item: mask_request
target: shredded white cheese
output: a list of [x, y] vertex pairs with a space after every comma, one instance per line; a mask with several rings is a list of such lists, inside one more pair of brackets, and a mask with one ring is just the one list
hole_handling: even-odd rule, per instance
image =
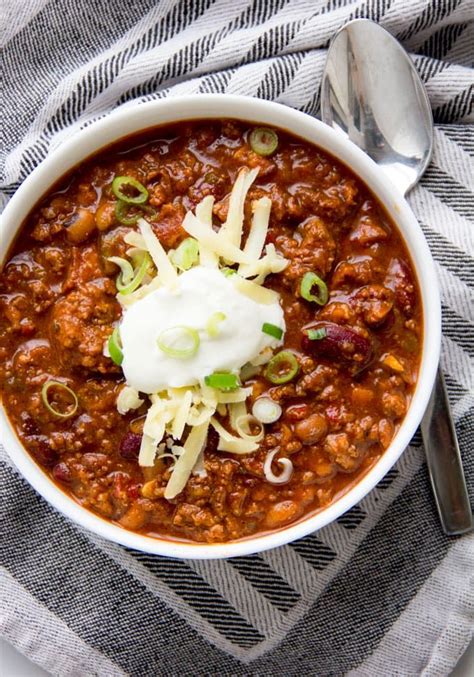
[[206, 442], [209, 425], [209, 421], [193, 428], [189, 434], [184, 445], [184, 451], [179, 457], [175, 465], [170, 479], [165, 490], [164, 497], [169, 500], [177, 496], [184, 488], [189, 478], [201, 452]]
[[[196, 207], [195, 212], [197, 219], [206, 227], [208, 231], [212, 231], [212, 219], [214, 200], [214, 196], [206, 196]], [[199, 245], [200, 264], [204, 266], [213, 268], [217, 268], [219, 260], [215, 252], [201, 241]]]
[[[246, 402], [252, 391], [252, 387], [239, 387], [230, 391], [222, 391], [199, 383], [188, 387], [166, 387], [158, 392], [147, 391], [150, 403], [144, 422], [144, 428], [138, 462], [143, 467], [153, 466], [157, 458], [171, 458], [173, 462], [171, 477], [165, 490], [165, 498], [169, 500], [177, 496], [184, 488], [191, 474], [205, 477], [204, 450], [210, 424], [219, 434], [218, 450], [235, 454], [248, 454], [257, 450], [264, 435], [264, 426], [248, 412]], [[268, 274], [281, 272], [288, 263], [276, 250], [273, 244], [266, 245], [272, 202], [267, 196], [253, 202], [251, 226], [243, 247], [242, 245], [245, 205], [248, 191], [258, 175], [258, 170], [244, 167], [239, 172], [230, 195], [227, 219], [217, 232], [213, 226], [214, 196], [207, 196], [196, 206], [195, 213], [187, 212], [182, 224], [183, 229], [199, 243], [199, 266], [218, 270], [219, 265], [238, 265], [238, 273], [227, 278], [241, 294], [261, 305], [279, 304], [279, 294], [262, 286]], [[147, 274], [138, 289], [131, 293], [116, 295], [123, 308], [127, 309], [153, 292], [165, 288], [173, 294], [173, 303], [183, 278], [178, 282], [178, 273], [147, 220], [138, 219], [139, 232], [129, 231], [123, 239], [130, 247], [126, 253], [132, 262], [145, 251], [149, 253], [157, 271], [151, 275]], [[138, 391], [127, 383], [117, 397], [117, 409], [122, 415], [141, 406], [144, 402]], [[292, 471], [291, 461], [284, 459], [278, 460], [285, 470], [279, 477], [272, 474], [271, 465], [276, 449], [267, 456], [265, 474], [271, 482], [284, 482]], [[246, 368], [255, 369], [269, 361], [278, 342], [273, 341], [246, 363]], [[225, 340], [226, 325], [223, 321], [220, 333], [213, 340]], [[226, 279], [219, 274], [212, 289], [222, 287], [220, 280]], [[228, 421], [232, 431], [227, 430], [216, 415]], [[206, 334], [201, 334], [201, 343], [212, 339]], [[184, 445], [176, 444], [187, 435]]]
[[[263, 197], [253, 203], [253, 215], [251, 227], [244, 249], [244, 254], [248, 255], [254, 262], [253, 266], [258, 262], [264, 247], [268, 229], [271, 207], [271, 201], [268, 197]], [[252, 276], [247, 274], [247, 268], [253, 264], [241, 264], [238, 271], [241, 276], [245, 277]]]
[[138, 223], [143, 239], [157, 269], [157, 275], [168, 288], [173, 289], [177, 280], [177, 273], [168, 256], [161, 244], [155, 235], [149, 223], [144, 218], [139, 218]]
[[226, 240], [235, 246], [240, 247], [242, 235], [244, 216], [244, 208], [246, 196], [249, 189], [258, 174], [259, 168], [249, 170], [245, 167], [240, 170], [237, 179], [230, 194], [228, 216], [219, 233], [219, 237]]

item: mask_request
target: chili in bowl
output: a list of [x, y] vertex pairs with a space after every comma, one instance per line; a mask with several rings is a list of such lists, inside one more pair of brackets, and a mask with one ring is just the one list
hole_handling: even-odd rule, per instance
[[149, 103], [114, 113], [79, 133], [47, 158], [24, 183], [4, 211], [1, 284], [2, 322], [0, 327], [2, 422], [7, 450], [30, 483], [66, 515], [93, 531], [131, 547], [169, 556], [205, 558], [244, 554], [287, 543], [329, 523], [363, 497], [397, 460], [418, 425], [430, 394], [438, 359], [440, 332], [439, 300], [432, 260], [418, 224], [406, 204], [363, 153], [320, 122], [283, 106], [243, 97], [210, 95]]

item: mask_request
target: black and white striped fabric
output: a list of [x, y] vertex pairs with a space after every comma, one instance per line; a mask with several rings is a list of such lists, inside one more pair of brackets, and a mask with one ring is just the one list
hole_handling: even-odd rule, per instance
[[[369, 496], [331, 526], [290, 545], [258, 555], [217, 562], [175, 561], [130, 551], [86, 533], [55, 512], [19, 477], [2, 449], [2, 596], [0, 620], [4, 637], [52, 674], [68, 676], [236, 675], [400, 676], [448, 674], [469, 641], [472, 625], [472, 601], [467, 583], [473, 558], [472, 538], [448, 539], [441, 532], [430, 491], [420, 438], [416, 436], [400, 461]], [[182, 94], [209, 92], [237, 93], [275, 100], [317, 116], [320, 81], [329, 38], [342, 24], [355, 17], [373, 18], [397, 36], [411, 53], [429, 92], [436, 124], [434, 160], [421, 183], [410, 195], [410, 202], [432, 248], [442, 290], [444, 329], [442, 356], [469, 483], [473, 484], [474, 288], [474, 164], [473, 97], [474, 5], [470, 0], [186, 0], [3, 0], [4, 72], [1, 163], [4, 202], [42, 159], [70, 134], [118, 106], [134, 106], [141, 101]]]

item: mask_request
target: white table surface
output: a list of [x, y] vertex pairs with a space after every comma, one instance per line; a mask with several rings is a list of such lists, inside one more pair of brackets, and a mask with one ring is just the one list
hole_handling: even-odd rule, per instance
[[[48, 677], [49, 673], [32, 663], [24, 656], [18, 652], [9, 644], [3, 640], [0, 640], [0, 677]], [[472, 677], [474, 674], [474, 641], [470, 646], [461, 659], [454, 671], [451, 673], [451, 677]]]

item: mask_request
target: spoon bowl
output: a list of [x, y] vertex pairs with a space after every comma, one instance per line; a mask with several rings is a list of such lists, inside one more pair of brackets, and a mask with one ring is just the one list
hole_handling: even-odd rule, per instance
[[[419, 181], [430, 161], [433, 144], [433, 124], [430, 103], [422, 82], [409, 56], [400, 44], [391, 34], [376, 23], [366, 19], [358, 19], [345, 24], [333, 38], [328, 53], [321, 91], [321, 109], [323, 121], [348, 138], [371, 157], [393, 184], [404, 196]], [[420, 425], [434, 494], [443, 528], [448, 535], [458, 535], [471, 530], [473, 526], [472, 513], [464, 475], [460, 453], [446, 389], [442, 373], [438, 370], [434, 389]]]
[[433, 124], [430, 104], [424, 87], [413, 64], [405, 50], [387, 31], [371, 21], [365, 20], [355, 20], [345, 25], [334, 37], [327, 60], [322, 86], [321, 108], [323, 121], [345, 134], [380, 166], [404, 195], [415, 185], [426, 169], [430, 161], [433, 143]]

